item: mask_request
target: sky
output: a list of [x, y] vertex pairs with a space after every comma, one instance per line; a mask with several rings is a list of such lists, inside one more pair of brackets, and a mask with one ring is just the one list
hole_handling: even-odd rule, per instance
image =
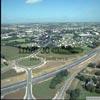
[[37, 22], [100, 22], [100, 0], [1, 0], [1, 22], [4, 23], [27, 23], [32, 22], [30, 23]]

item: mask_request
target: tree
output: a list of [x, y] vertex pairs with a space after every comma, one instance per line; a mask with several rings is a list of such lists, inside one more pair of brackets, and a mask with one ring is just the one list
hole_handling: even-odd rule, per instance
[[100, 62], [95, 66], [98, 68], [100, 68]]
[[95, 84], [97, 83], [97, 79], [94, 75], [92, 78], [92, 79]]
[[66, 70], [62, 70], [64, 71], [60, 71], [51, 81], [50, 85], [48, 86], [52, 89], [55, 89], [56, 85], [61, 83], [64, 79], [64, 77], [68, 75], [68, 71]]
[[89, 62], [88, 67], [91, 67], [93, 68], [97, 65], [95, 63], [90, 63]]
[[95, 91], [95, 86], [92, 84], [87, 84], [86, 87], [87, 90], [91, 92]]
[[74, 89], [76, 90], [71, 90], [70, 95], [70, 100], [77, 100], [77, 98], [78, 98], [80, 94], [80, 90], [78, 89]]
[[100, 93], [100, 81], [96, 84], [96, 88], [95, 91], [96, 93]]
[[18, 49], [19, 49], [19, 53], [21, 53], [21, 46], [19, 44]]
[[87, 78], [84, 76], [80, 74], [79, 74], [75, 77], [82, 81], [86, 81]]
[[96, 71], [95, 74], [95, 75], [100, 76], [100, 71]]

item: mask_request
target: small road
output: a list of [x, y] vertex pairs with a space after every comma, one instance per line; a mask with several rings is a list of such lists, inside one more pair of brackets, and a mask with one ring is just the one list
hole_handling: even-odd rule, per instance
[[[96, 49], [92, 51], [87, 54], [74, 62], [73, 63], [68, 65], [64, 65], [63, 67], [58, 69], [58, 70], [53, 71], [49, 73], [46, 73], [37, 77], [32, 78], [32, 83], [35, 84], [42, 81], [54, 76], [61, 71], [66, 69], [70, 69], [74, 67], [87, 60], [88, 59], [89, 59], [95, 55], [96, 55], [96, 54], [99, 50], [100, 49]], [[26, 86], [26, 79], [25, 81], [17, 82], [17, 83], [2, 87], [1, 90], [1, 95], [5, 95], [5, 94], [9, 93], [18, 89], [20, 89]]]

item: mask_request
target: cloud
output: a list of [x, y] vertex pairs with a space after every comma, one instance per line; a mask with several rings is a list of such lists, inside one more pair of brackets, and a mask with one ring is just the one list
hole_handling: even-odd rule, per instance
[[43, 1], [41, 0], [26, 0], [27, 5], [28, 4], [32, 4], [37, 3]]

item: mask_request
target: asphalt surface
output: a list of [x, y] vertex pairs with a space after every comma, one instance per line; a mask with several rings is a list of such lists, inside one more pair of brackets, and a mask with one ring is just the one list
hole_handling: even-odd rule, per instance
[[[98, 49], [96, 49], [90, 52], [84, 56], [72, 63], [73, 64], [66, 65], [59, 69], [55, 71], [49, 72], [51, 73], [46, 73], [37, 77], [32, 78], [32, 84], [35, 84], [42, 81], [54, 76], [61, 71], [66, 69], [70, 69], [76, 66], [77, 65], [78, 65], [86, 60], [90, 58], [96, 54], [96, 51], [97, 53], [100, 48]], [[22, 81], [17, 83], [2, 87], [1, 90], [1, 96], [2, 96], [16, 90], [26, 87], [26, 82], [28, 81], [24, 80], [26, 81]]]
[[37, 99], [33, 96], [32, 89], [32, 71], [29, 67], [26, 71], [27, 73], [27, 79], [26, 92], [24, 98], [25, 99], [32, 100], [33, 99]]

